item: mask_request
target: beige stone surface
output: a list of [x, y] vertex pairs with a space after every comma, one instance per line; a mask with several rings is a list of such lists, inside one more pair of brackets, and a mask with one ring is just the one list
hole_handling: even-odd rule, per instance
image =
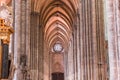
[[[12, 46], [13, 44], [14, 61], [15, 71], [13, 80], [23, 80], [27, 77], [33, 80], [52, 80], [52, 75], [50, 75], [54, 72], [63, 72], [65, 76], [64, 75], [65, 80], [108, 80], [106, 79], [113, 80], [120, 80], [120, 75], [119, 77], [120, 71], [120, 62], [119, 58], [120, 54], [119, 52], [120, 48], [119, 36], [120, 32], [119, 33], [120, 22], [119, 24], [120, 19], [119, 4], [119, 0], [63, 0], [47, 0], [49, 1], [43, 0], [14, 0], [13, 4], [14, 6], [14, 19], [13, 23], [15, 31]], [[55, 43], [56, 42], [61, 42], [64, 48], [62, 54], [58, 54], [53, 52], [52, 48]], [[21, 60], [20, 56], [22, 55], [27, 55], [26, 62], [26, 66], [23, 66], [20, 64]], [[108, 52], [107, 54], [107, 49], [105, 46], [107, 41], [105, 41], [105, 27], [107, 27], [108, 35]], [[22, 70], [26, 70], [27, 72], [25, 75]], [[108, 60], [109, 62], [109, 66], [107, 62], [107, 61]], [[109, 60], [108, 59], [109, 56]]]

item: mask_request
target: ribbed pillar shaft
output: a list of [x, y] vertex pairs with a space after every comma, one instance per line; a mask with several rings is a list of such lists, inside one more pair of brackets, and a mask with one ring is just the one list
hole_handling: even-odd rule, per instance
[[[106, 59], [104, 51], [104, 31], [103, 8], [102, 9], [103, 4], [101, 0], [81, 0], [81, 4], [80, 5], [81, 9], [78, 10], [81, 10], [77, 13], [76, 17], [77, 17], [75, 20], [75, 24], [73, 32], [73, 39], [72, 43], [73, 47], [72, 46], [73, 54], [74, 55], [69, 55], [71, 54], [71, 51], [68, 51], [68, 53], [67, 57], [68, 61], [67, 61], [66, 65], [68, 65], [67, 72], [66, 70], [66, 75], [67, 79], [65, 80], [106, 80], [106, 69], [105, 67], [106, 63]], [[70, 65], [69, 61], [73, 61], [73, 68], [72, 66], [68, 66]], [[73, 69], [73, 75], [70, 74]], [[73, 58], [71, 57], [73, 56]]]
[[[13, 21], [14, 23], [14, 31], [15, 29], [14, 38], [14, 63], [16, 70], [15, 68], [14, 80], [24, 80], [25, 76], [23, 79], [24, 73], [21, 71], [25, 70], [26, 65], [27, 67], [26, 62], [27, 56], [26, 55], [29, 54], [30, 53], [29, 48], [30, 50], [29, 46], [30, 48], [30, 14], [29, 16], [30, 12], [30, 5], [31, 5], [29, 1], [23, 0], [14, 0], [13, 5], [14, 13], [13, 15], [15, 16]], [[23, 58], [20, 57], [24, 56], [22, 55], [26, 56], [25, 59], [25, 60], [24, 62]], [[25, 65], [21, 65], [24, 63]]]
[[81, 74], [80, 70], [81, 72], [80, 63], [80, 59], [79, 61], [80, 57], [80, 47], [79, 36], [80, 38], [79, 34], [80, 36], [79, 32], [80, 28], [79, 17], [79, 12], [73, 16], [75, 16], [75, 23], [72, 25], [74, 26], [73, 29], [74, 29], [71, 37], [70, 40], [69, 46], [68, 53], [65, 53], [65, 59], [64, 59], [66, 63], [65, 64], [66, 68], [64, 69], [66, 69], [65, 72], [66, 76], [65, 74], [65, 79], [68, 80], [79, 80], [80, 78], [80, 72]]
[[109, 60], [109, 66], [110, 72], [109, 70], [110, 74], [109, 72], [110, 76], [110, 79], [108, 80], [120, 80], [120, 31], [119, 33], [120, 29], [120, 1], [118, 0], [105, 0], [106, 6], [105, 4], [106, 19], [106, 26], [108, 30], [107, 29], [108, 33], [108, 48], [109, 52], [108, 50]]
[[[66, 51], [65, 50], [64, 57], [64, 79], [67, 80], [68, 80], [68, 73], [69, 75], [68, 71], [69, 67], [68, 66], [68, 58], [67, 60], [68, 56], [68, 55]], [[69, 51], [68, 52], [69, 54]]]
[[[68, 61], [65, 63], [66, 68], [65, 69], [66, 77], [65, 75], [65, 80], [74, 80], [74, 62], [73, 53], [74, 55], [73, 50], [73, 43], [72, 45], [73, 39], [71, 39], [68, 51], [68, 53], [65, 53], [65, 59], [63, 59]], [[66, 70], [67, 68], [67, 72]]]
[[39, 40], [44, 38], [41, 38], [41, 32], [43, 31], [40, 31], [39, 16], [41, 14], [34, 12], [32, 12], [31, 15], [31, 24], [30, 33], [31, 31], [30, 35], [31, 33], [30, 38], [30, 44], [31, 42], [30, 49], [31, 50], [30, 53], [31, 51], [30, 58], [30, 64], [31, 78], [35, 80], [40, 80], [41, 79], [40, 75], [41, 77], [41, 72], [39, 72], [39, 68], [41, 71], [42, 66], [41, 59], [42, 61], [41, 57], [42, 57], [41, 53], [42, 55], [42, 51], [41, 48], [42, 50], [41, 43], [43, 43]]
[[81, 67], [80, 64], [81, 66], [80, 57], [81, 52], [79, 51], [81, 51], [80, 46], [81, 48], [80, 43], [81, 43], [80, 40], [80, 16], [79, 12], [80, 13], [78, 8], [78, 11], [76, 15], [77, 16], [76, 20], [78, 21], [76, 21], [77, 23], [76, 27], [77, 25], [77, 42], [76, 40], [77, 44], [78, 45], [76, 45], [78, 49], [77, 50], [77, 56], [76, 54], [77, 60], [76, 58], [77, 62], [77, 66], [76, 64], [77, 68], [76, 72], [77, 70], [77, 80], [80, 80], [81, 78], [81, 76], [80, 76], [82, 69], [81, 71]]
[[104, 25], [103, 16], [103, 7], [102, 9], [103, 4], [101, 0], [81, 0], [81, 4], [80, 17], [80, 29], [79, 34], [80, 32], [80, 38], [78, 39], [80, 39], [79, 43], [80, 41], [79, 49], [81, 51], [76, 54], [80, 54], [80, 61], [77, 62], [80, 62], [81, 76], [81, 77], [77, 79], [80, 80], [106, 80], [105, 64], [105, 60], [104, 45], [104, 27], [103, 23]]
[[76, 65], [78, 64], [77, 57], [78, 53], [79, 54], [77, 49], [79, 49], [79, 47], [77, 47], [77, 43], [78, 45], [77, 40], [77, 29], [78, 29], [76, 25], [74, 25], [74, 29], [73, 38], [73, 66], [74, 64], [73, 68], [74, 72], [73, 71], [74, 79], [75, 80], [77, 80], [78, 75], [77, 74], [78, 70], [77, 69], [78, 66]]
[[26, 55], [28, 56], [27, 59], [27, 65], [29, 69], [30, 67], [30, 25], [31, 27], [30, 23], [30, 19], [31, 7], [31, 0], [27, 0], [26, 3], [27, 4], [26, 7], [26, 36], [27, 34], [26, 39]]
[[43, 76], [44, 79], [42, 80], [50, 80], [50, 75], [49, 77], [50, 73], [50, 68], [49, 67], [50, 63], [49, 59], [50, 60], [49, 50], [46, 43], [48, 42], [44, 42], [44, 52], [43, 57], [44, 55], [44, 62], [43, 60], [44, 64], [44, 78]]
[[69, 47], [68, 54], [65, 55], [65, 80], [106, 80], [107, 73], [106, 70], [107, 72], [105, 65], [106, 67], [106, 56], [104, 48], [105, 47], [104, 44], [105, 41], [104, 36], [104, 22], [103, 17], [104, 19], [103, 12], [103, 4], [102, 0], [81, 0], [81, 1], [80, 5], [79, 3], [80, 9], [78, 9], [78, 13], [75, 15], [76, 17], [73, 30], [72, 41], [71, 45]]
[[105, 51], [105, 32], [104, 28], [105, 30], [104, 26], [105, 28], [104, 23], [104, 15], [102, 14], [104, 14], [103, 10], [104, 12], [103, 5], [104, 7], [103, 1], [97, 0], [95, 1], [96, 7], [95, 5], [96, 13], [96, 36], [97, 40], [96, 38], [97, 44], [96, 43], [97, 47], [97, 59], [98, 63], [97, 61], [98, 69], [98, 80], [107, 80], [107, 72], [106, 65], [107, 63], [106, 64], [107, 56], [106, 58], [107, 54]]
[[14, 38], [14, 64], [16, 68], [14, 76], [14, 80], [23, 80], [21, 79], [22, 77], [20, 68], [19, 70], [20, 60], [20, 53], [21, 55], [20, 48], [21, 48], [20, 45], [21, 40], [20, 42], [20, 37], [21, 33], [20, 35], [21, 28], [20, 30], [21, 26], [21, 18], [20, 20], [21, 14], [21, 0], [16, 0], [18, 1], [14, 0], [14, 16], [15, 14], [14, 23], [14, 31], [15, 29]]
[[39, 73], [38, 76], [39, 74], [39, 79], [37, 80], [43, 80], [43, 69], [44, 71], [43, 63], [44, 65], [43, 60], [44, 58], [43, 57], [44, 51], [43, 53], [44, 49], [43, 46], [44, 48], [43, 44], [44, 45], [43, 41], [44, 41], [43, 31], [43, 27], [39, 26], [40, 27], [39, 30], [39, 39], [38, 44], [39, 42], [38, 49], [39, 47], [38, 54], [39, 52], [38, 57], [38, 67], [39, 71], [38, 69]]

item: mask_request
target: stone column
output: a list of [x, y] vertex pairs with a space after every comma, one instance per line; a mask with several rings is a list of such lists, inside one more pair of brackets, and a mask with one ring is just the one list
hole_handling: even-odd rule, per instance
[[73, 38], [71, 38], [70, 41], [69, 46], [68, 53], [64, 53], [65, 55], [65, 59], [64, 60], [68, 59], [67, 60], [67, 63], [63, 64], [67, 67], [65, 68], [63, 69], [67, 69], [67, 72], [65, 72], [67, 76], [65, 76], [65, 80], [74, 80], [74, 67], [73, 54], [74, 56], [73, 49]]
[[[77, 80], [106, 80], [106, 72], [104, 72], [105, 70], [105, 61], [104, 44], [104, 27], [103, 14], [103, 10], [102, 6], [103, 6], [102, 0], [81, 0], [81, 4], [80, 5], [81, 9], [78, 10], [80, 10], [80, 14], [79, 18], [78, 23], [80, 22], [80, 24], [76, 26], [78, 31], [77, 34], [77, 41], [78, 39], [76, 46], [77, 44], [77, 54], [73, 53], [77, 56], [77, 71], [79, 70], [80, 72], [81, 73], [76, 72], [77, 76], [74, 77], [78, 77], [74, 79]], [[80, 78], [79, 75], [79, 73], [80, 74]]]
[[42, 80], [49, 80], [50, 78], [49, 76], [50, 74], [49, 70], [50, 72], [49, 64], [50, 66], [49, 57], [50, 59], [49, 55], [50, 57], [49, 53], [49, 49], [46, 43], [48, 42], [44, 42], [44, 55], [43, 53], [44, 57], [43, 63], [44, 61], [43, 65], [44, 63], [44, 74], [43, 72], [44, 76], [43, 78], [45, 78]]
[[26, 5], [26, 36], [27, 34], [26, 39], [26, 55], [28, 56], [27, 59], [27, 64], [29, 70], [30, 67], [30, 28], [31, 24], [30, 26], [30, 21], [31, 7], [31, 0], [27, 0]]
[[31, 0], [28, 1], [24, 0], [14, 0], [13, 3], [13, 10], [14, 16], [15, 16], [13, 21], [14, 23], [13, 22], [15, 32], [14, 35], [14, 61], [15, 69], [14, 80], [24, 80], [25, 77], [23, 77], [25, 73], [23, 72], [27, 70], [26, 68], [27, 66], [27, 55], [30, 54], [30, 50], [29, 52], [30, 48], [30, 4], [31, 6], [30, 2]]
[[16, 69], [14, 75], [14, 80], [22, 80], [21, 77], [22, 79], [21, 70], [19, 69], [20, 63], [20, 53], [21, 55], [20, 48], [21, 48], [20, 44], [21, 40], [20, 42], [21, 37], [20, 39], [21, 32], [20, 34], [21, 28], [20, 30], [21, 26], [21, 0], [14, 0], [14, 15], [15, 17], [13, 23], [14, 21], [14, 31], [15, 29], [14, 38], [14, 64]]
[[80, 41], [79, 45], [79, 49], [80, 51], [76, 54], [80, 55], [80, 58], [78, 62], [80, 62], [80, 67], [81, 71], [80, 76], [82, 76], [78, 79], [83, 80], [98, 80], [98, 74], [97, 69], [98, 71], [97, 62], [97, 56], [96, 45], [97, 47], [96, 38], [96, 20], [95, 9], [96, 5], [95, 7], [95, 1], [97, 0], [81, 0], [81, 4], [80, 17], [80, 23], [79, 28], [80, 26], [79, 33], [79, 43]]
[[44, 64], [43, 60], [44, 62], [43, 58], [44, 60], [44, 51], [43, 53], [44, 49], [44, 45], [43, 47], [44, 43], [43, 44], [44, 40], [43, 29], [43, 27], [41, 27], [40, 23], [39, 26], [40, 24], [39, 29], [39, 34], [38, 32], [39, 36], [38, 43], [39, 43], [38, 48], [39, 49], [38, 52], [39, 53], [38, 56], [38, 62], [39, 76], [39, 80], [43, 80], [43, 76], [45, 76], [43, 74], [44, 68], [43, 64]]
[[[64, 55], [64, 79], [67, 80], [68, 80], [68, 67], [67, 63], [68, 61], [67, 56], [67, 52], [65, 50]], [[69, 54], [69, 51], [68, 52]]]
[[41, 61], [41, 56], [39, 56], [43, 53], [39, 50], [41, 50], [40, 46], [41, 48], [41, 43], [43, 43], [39, 40], [41, 40], [41, 33], [40, 29], [39, 18], [40, 14], [36, 12], [32, 12], [31, 15], [31, 20], [30, 35], [30, 44], [31, 42], [30, 49], [30, 53], [31, 51], [30, 58], [30, 64], [31, 78], [35, 80], [39, 80], [40, 76], [39, 78], [39, 73], [42, 73], [40, 72], [39, 71], [40, 67], [42, 66]]
[[97, 24], [96, 29], [96, 37], [97, 45], [96, 43], [97, 47], [97, 59], [98, 63], [97, 61], [98, 69], [98, 79], [101, 80], [107, 80], [107, 71], [106, 67], [107, 61], [107, 56], [106, 58], [107, 54], [105, 51], [105, 32], [104, 28], [105, 30], [104, 21], [104, 7], [103, 9], [104, 5], [104, 2], [101, 0], [96, 0], [96, 4], [95, 2], [96, 6], [95, 9], [96, 7], [96, 26]]
[[[77, 69], [78, 65], [77, 67], [78, 63], [78, 62], [77, 58], [78, 60], [77, 55], [79, 54], [78, 51], [79, 47], [76, 45], [79, 44], [77, 40], [78, 39], [77, 35], [78, 31], [77, 33], [78, 26], [76, 24], [78, 23], [74, 24], [73, 38], [73, 43], [72, 41], [73, 47], [73, 66], [74, 64], [73, 69], [74, 80], [77, 80], [78, 76], [77, 74], [78, 70]], [[76, 18], [75, 21], [77, 22]], [[75, 17], [76, 17], [76, 16], [75, 15]]]
[[110, 74], [109, 72], [110, 76], [109, 74], [110, 79], [108, 80], [120, 80], [120, 1], [118, 0], [105, 0], [105, 7], [106, 17], [105, 15], [106, 19], [106, 26], [108, 30], [107, 29], [108, 33], [108, 48], [109, 62]]

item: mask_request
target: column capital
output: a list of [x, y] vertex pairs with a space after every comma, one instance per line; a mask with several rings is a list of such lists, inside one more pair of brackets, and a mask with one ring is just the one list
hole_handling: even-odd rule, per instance
[[3, 44], [9, 44], [10, 40], [10, 36], [14, 31], [12, 27], [5, 25], [5, 20], [4, 19], [0, 19], [0, 38], [3, 42]]

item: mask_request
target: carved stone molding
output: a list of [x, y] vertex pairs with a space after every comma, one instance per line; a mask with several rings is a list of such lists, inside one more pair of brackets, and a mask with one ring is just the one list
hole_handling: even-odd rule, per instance
[[5, 25], [5, 20], [4, 19], [0, 19], [0, 39], [4, 40], [3, 41], [3, 44], [9, 44], [10, 40], [10, 35], [15, 31], [9, 26]]

